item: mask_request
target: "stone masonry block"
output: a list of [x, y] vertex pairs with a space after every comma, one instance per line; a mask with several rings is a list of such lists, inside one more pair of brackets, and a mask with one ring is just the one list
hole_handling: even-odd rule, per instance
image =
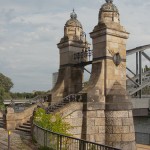
[[95, 118], [95, 125], [98, 126], [100, 125], [101, 126], [105, 125], [105, 118]]
[[131, 117], [132, 119], [133, 115], [132, 111], [129, 111], [129, 117]]
[[122, 134], [122, 141], [135, 141], [135, 134], [133, 133], [130, 133], [126, 134]]
[[122, 118], [123, 124], [124, 125], [130, 125], [128, 126], [133, 125], [133, 118]]
[[87, 127], [87, 134], [94, 134], [99, 133], [99, 127], [97, 126], [90, 126], [92, 127]]
[[70, 116], [70, 118], [82, 118], [83, 116], [83, 115], [82, 111], [77, 111], [73, 112]]
[[104, 118], [105, 116], [104, 111], [102, 111], [98, 110], [97, 113], [97, 117], [99, 117]]
[[94, 126], [95, 124], [95, 119], [93, 118], [87, 118], [87, 126]]
[[134, 125], [130, 126], [130, 132], [134, 133], [135, 131]]
[[71, 129], [70, 128], [69, 133], [70, 133], [74, 135], [75, 134], [81, 134], [82, 130], [82, 128], [80, 127], [75, 127]]
[[106, 118], [106, 125], [113, 125], [111, 126], [118, 125], [122, 125], [122, 118]]
[[92, 118], [96, 118], [97, 114], [96, 111], [88, 111], [87, 113], [87, 117]]
[[76, 127], [77, 126], [82, 126], [83, 119], [81, 118], [75, 118], [77, 119], [72, 119], [72, 125]]
[[74, 120], [72, 119], [66, 119], [66, 118], [63, 120], [71, 125], [73, 125], [72, 121]]
[[106, 140], [109, 142], [117, 142], [121, 141], [121, 134], [106, 134]]
[[99, 126], [99, 133], [105, 133], [105, 126]]
[[95, 142], [98, 143], [104, 144], [105, 142], [105, 135], [103, 134], [97, 134], [93, 135], [95, 136]]
[[96, 142], [95, 139], [95, 138], [94, 134], [90, 135], [89, 136], [89, 140], [92, 142]]
[[129, 126], [114, 126], [113, 129], [113, 133], [129, 133], [130, 129], [129, 131]]
[[14, 109], [10, 107], [8, 107], [7, 110], [7, 114], [11, 114], [14, 113]]
[[111, 134], [113, 133], [113, 126], [106, 126], [106, 131], [104, 132]]
[[126, 118], [127, 116], [127, 119], [129, 115], [128, 111], [107, 111], [106, 113], [106, 117], [109, 118], [114, 118], [112, 117], [117, 118]]
[[15, 114], [7, 114], [6, 116], [6, 120], [11, 121], [12, 121], [16, 120], [16, 118]]

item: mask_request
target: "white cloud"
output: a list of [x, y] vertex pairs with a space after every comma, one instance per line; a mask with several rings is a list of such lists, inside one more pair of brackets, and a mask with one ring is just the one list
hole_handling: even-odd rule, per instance
[[[65, 22], [70, 18], [69, 16], [72, 9], [75, 8], [79, 20], [82, 24], [87, 35], [89, 42], [92, 43], [90, 38], [88, 34], [91, 32], [98, 21], [98, 12], [100, 8], [104, 1], [82, 0], [60, 0], [20, 0], [6, 0], [4, 1], [0, 0], [0, 41], [0, 71], [10, 77], [13, 81], [15, 85], [13, 91], [29, 91], [41, 89], [47, 90], [51, 88], [51, 74], [58, 70], [59, 64], [59, 51], [56, 44], [57, 44], [63, 35], [64, 27]], [[114, 0], [114, 2], [119, 9], [121, 17], [121, 24], [125, 26], [127, 30], [131, 33], [129, 38], [127, 47], [128, 49], [133, 48], [137, 46], [144, 45], [150, 43], [150, 39], [149, 36], [150, 32], [149, 27], [150, 23], [149, 16], [149, 10], [150, 2], [141, 0]], [[132, 55], [128, 60], [129, 64], [133, 59]], [[146, 61], [143, 62], [145, 65]]]

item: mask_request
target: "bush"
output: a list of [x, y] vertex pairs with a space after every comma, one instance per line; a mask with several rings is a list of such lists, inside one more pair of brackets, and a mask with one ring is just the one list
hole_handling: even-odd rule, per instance
[[45, 129], [51, 130], [53, 132], [59, 133], [65, 135], [71, 136], [72, 135], [67, 132], [72, 128], [69, 123], [65, 122], [61, 116], [59, 115], [61, 114], [46, 114], [45, 110], [41, 108], [39, 108], [35, 113], [34, 118], [34, 122], [41, 127]]

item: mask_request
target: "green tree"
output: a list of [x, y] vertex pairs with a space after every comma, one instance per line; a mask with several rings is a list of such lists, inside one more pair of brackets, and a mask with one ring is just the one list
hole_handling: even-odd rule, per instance
[[10, 78], [6, 76], [1, 73], [0, 74], [0, 87], [1, 87], [6, 91], [4, 92], [9, 92], [10, 90], [13, 86], [13, 84]]

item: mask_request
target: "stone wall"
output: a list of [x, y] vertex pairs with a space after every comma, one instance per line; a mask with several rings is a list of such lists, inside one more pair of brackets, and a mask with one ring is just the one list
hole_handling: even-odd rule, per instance
[[65, 121], [69, 123], [73, 128], [69, 131], [74, 137], [86, 140], [103, 144], [105, 143], [105, 118], [104, 111], [99, 109], [98, 108], [97, 106], [101, 104], [96, 103], [97, 107], [93, 106], [93, 103], [84, 103], [74, 102], [67, 105], [63, 108], [61, 108], [54, 113], [60, 113]]
[[3, 117], [3, 114], [0, 110], [0, 117]]
[[15, 113], [13, 108], [8, 107], [7, 109], [6, 120], [6, 129], [9, 130], [13, 130], [17, 127], [30, 119], [30, 118], [33, 114], [34, 109], [37, 107], [37, 104], [35, 104], [29, 108], [25, 109], [23, 112]]

